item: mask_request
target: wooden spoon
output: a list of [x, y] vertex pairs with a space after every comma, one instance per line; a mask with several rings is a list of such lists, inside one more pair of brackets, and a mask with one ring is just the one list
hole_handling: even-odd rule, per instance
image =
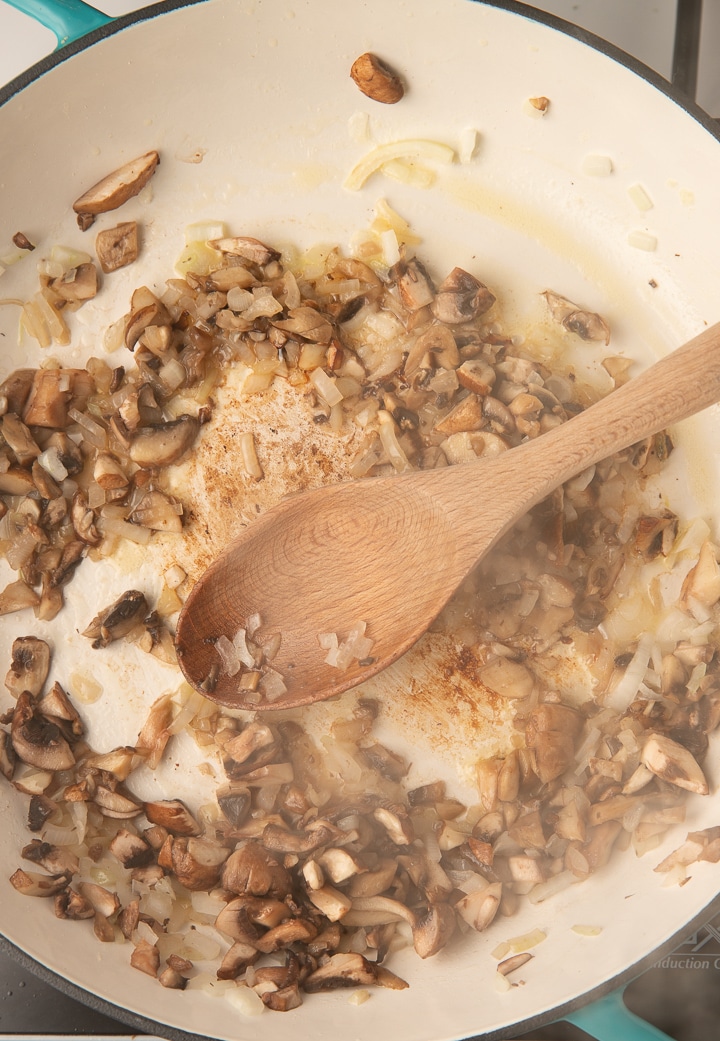
[[[214, 701], [235, 708], [288, 708], [323, 700], [352, 687], [390, 665], [422, 636], [471, 569], [507, 530], [532, 507], [564, 482], [593, 464], [720, 400], [720, 324], [713, 326], [576, 417], [540, 437], [492, 458], [445, 468], [342, 483], [291, 496], [269, 510], [227, 547], [191, 590], [178, 621], [176, 643], [179, 662], [189, 683]], [[270, 703], [258, 692], [239, 688], [240, 673], [229, 676], [214, 643], [223, 634], [231, 640], [254, 613], [262, 620], [254, 639], [262, 642], [279, 633], [282, 642], [269, 667], [281, 674], [286, 691]], [[340, 640], [359, 622], [367, 622], [367, 634], [374, 642], [367, 660], [355, 661], [343, 671], [326, 664], [318, 634], [338, 633]]]

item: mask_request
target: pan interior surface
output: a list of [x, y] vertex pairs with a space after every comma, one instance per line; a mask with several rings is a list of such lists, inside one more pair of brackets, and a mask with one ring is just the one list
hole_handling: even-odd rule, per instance
[[[56, 244], [91, 251], [96, 231], [135, 218], [143, 230], [138, 262], [105, 277], [102, 292], [74, 316], [72, 345], [43, 352], [17, 335], [17, 308], [0, 305], [1, 375], [55, 357], [69, 367], [103, 352], [103, 331], [126, 312], [136, 286], [162, 291], [194, 222], [223, 221], [231, 233], [301, 250], [323, 243], [347, 249], [384, 199], [422, 240], [418, 250], [437, 276], [460, 265], [493, 287], [509, 326], [528, 329], [545, 320], [541, 292], [550, 288], [608, 317], [613, 329], [613, 353], [648, 363], [717, 321], [718, 242], [715, 228], [720, 150], [717, 135], [657, 85], [617, 60], [521, 10], [463, 0], [366, 0], [352, 9], [313, 0], [208, 0], [130, 24], [78, 51], [29, 83], [0, 108], [0, 137], [11, 145], [1, 164], [0, 225], [4, 239], [21, 230], [45, 254]], [[321, 1041], [336, 1034], [339, 1022], [358, 1039], [389, 1035], [400, 1041], [449, 1041], [473, 1035], [508, 1038], [520, 1025], [558, 1019], [559, 1011], [623, 979], [704, 912], [718, 895], [712, 864], [697, 865], [687, 886], [665, 886], [653, 867], [692, 831], [720, 824], [716, 741], [712, 741], [707, 770], [712, 794], [688, 797], [687, 818], [644, 858], [628, 850], [586, 881], [471, 936], [424, 962], [409, 949], [395, 952], [391, 969], [411, 984], [404, 992], [374, 987], [371, 999], [355, 1008], [344, 990], [311, 998], [296, 1012], [245, 1019], [223, 996], [166, 990], [148, 976], [129, 968], [127, 944], [98, 944], [86, 923], [59, 922], [45, 900], [28, 900], [5, 885], [27, 841], [24, 797], [1, 784], [0, 931], [28, 957], [128, 1016], [175, 1035], [289, 1041], [298, 1034]], [[99, 677], [104, 697], [83, 707], [92, 745], [102, 751], [134, 741], [152, 701], [179, 683], [178, 672], [130, 648], [120, 663], [101, 660], [80, 634], [92, 616], [132, 582], [158, 593], [158, 564], [169, 560], [166, 542], [156, 555], [84, 570], [58, 619], [40, 624], [24, 613], [0, 616], [3, 675], [12, 641], [30, 630], [53, 644], [52, 676], [69, 689], [78, 672]], [[443, 778], [460, 798], [472, 798], [472, 763], [495, 749], [497, 734], [467, 729], [462, 714], [440, 705], [436, 714], [415, 710], [407, 696], [408, 675], [399, 665], [366, 692], [389, 700], [378, 737], [412, 761], [412, 784]], [[714, 408], [677, 431], [678, 460], [668, 501], [680, 514], [717, 518], [717, 412]], [[161, 162], [148, 188], [86, 232], [79, 231], [71, 202], [111, 170], [154, 148]], [[453, 148], [454, 162], [430, 165], [435, 183], [425, 190], [373, 171], [357, 190], [346, 187], [349, 174], [380, 145], [406, 156], [421, 141]], [[212, 797], [200, 750], [182, 738], [156, 775], [141, 779], [140, 798], [181, 798], [195, 808]], [[362, 52], [376, 53], [400, 73], [408, 89], [398, 105], [382, 105], [362, 95], [349, 76], [350, 65]], [[538, 929], [546, 934], [519, 986], [498, 990], [493, 952], [503, 940]], [[2, 301], [26, 297], [38, 284], [32, 253], [2, 274]], [[357, 691], [303, 717], [318, 734], [352, 711]], [[580, 344], [577, 370], [595, 372], [598, 356]], [[210, 545], [222, 544], [232, 521], [219, 517]], [[280, 402], [277, 421], [300, 422], [289, 404]], [[530, 98], [549, 100], [544, 116], [528, 112]], [[0, 587], [16, 577], [2, 560]], [[293, 488], [281, 484], [263, 492], [269, 499]]]

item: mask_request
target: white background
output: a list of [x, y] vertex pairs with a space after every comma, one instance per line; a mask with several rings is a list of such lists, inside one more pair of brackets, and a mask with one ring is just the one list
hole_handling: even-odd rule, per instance
[[[583, 27], [610, 41], [666, 77], [671, 73], [676, 0], [545, 0], [532, 5]], [[4, 84], [51, 52], [55, 46], [55, 37], [51, 32], [0, 0], [0, 84]], [[714, 0], [705, 0], [704, 6], [697, 101], [713, 116], [720, 117], [720, 64], [716, 57], [720, 51], [720, 5]], [[117, 16], [131, 12], [145, 6], [133, 0], [98, 0], [96, 6], [108, 15]]]

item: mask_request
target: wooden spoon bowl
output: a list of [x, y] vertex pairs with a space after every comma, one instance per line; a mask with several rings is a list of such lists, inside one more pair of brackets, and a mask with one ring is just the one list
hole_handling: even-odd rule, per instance
[[[392, 664], [423, 635], [469, 572], [501, 536], [536, 503], [589, 466], [720, 400], [720, 325], [715, 325], [582, 413], [547, 434], [493, 458], [445, 468], [337, 484], [287, 498], [267, 512], [227, 547], [193, 587], [178, 620], [176, 646], [179, 663], [189, 683], [214, 701], [233, 708], [276, 709], [309, 704], [347, 690]], [[281, 675], [287, 691], [271, 701], [239, 685], [239, 675], [224, 673], [215, 643], [223, 635], [231, 640], [254, 614], [261, 618], [254, 638], [262, 644], [279, 634], [280, 647], [269, 666]], [[342, 671], [323, 662], [326, 654], [317, 637], [334, 632], [342, 640], [358, 622], [365, 622], [373, 649]]]

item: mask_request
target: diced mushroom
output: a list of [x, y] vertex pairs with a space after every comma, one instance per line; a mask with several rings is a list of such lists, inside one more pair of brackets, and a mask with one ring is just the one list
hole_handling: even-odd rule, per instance
[[79, 859], [71, 850], [52, 845], [37, 838], [22, 849], [22, 857], [40, 866], [50, 873], [58, 875], [65, 873], [72, 875], [78, 871], [79, 865]]
[[645, 741], [641, 753], [641, 763], [654, 774], [667, 782], [691, 792], [702, 795], [708, 794], [709, 786], [703, 771], [691, 753], [684, 747], [665, 735], [652, 732]]
[[428, 273], [422, 263], [418, 259], [414, 258], [408, 261], [402, 259], [390, 270], [390, 277], [395, 281], [402, 302], [409, 311], [417, 311], [433, 302], [435, 295], [435, 289]]
[[526, 741], [533, 754], [536, 772], [542, 783], [548, 783], [561, 775], [573, 760], [576, 742], [583, 725], [582, 717], [578, 711], [567, 706], [551, 703], [543, 703], [529, 715], [526, 730]]
[[64, 690], [59, 683], [55, 682], [50, 690], [40, 701], [38, 707], [40, 712], [48, 718], [62, 720], [70, 724], [69, 730], [74, 738], [83, 737], [84, 727], [80, 716]]
[[457, 369], [457, 377], [460, 385], [481, 396], [485, 396], [491, 393], [496, 380], [496, 374], [494, 369], [485, 359], [477, 358], [463, 362]]
[[93, 298], [97, 295], [98, 287], [97, 269], [92, 262], [86, 262], [78, 265], [65, 272], [62, 276], [53, 279], [50, 284], [52, 291], [63, 300], [72, 303], [80, 303]]
[[100, 231], [97, 236], [95, 245], [97, 256], [103, 272], [110, 273], [130, 264], [136, 260], [139, 254], [138, 228], [136, 221], [122, 222], [113, 228]]
[[94, 917], [96, 912], [88, 900], [69, 886], [55, 895], [54, 904], [54, 910], [56, 917], [63, 919], [80, 920], [86, 920]]
[[411, 819], [406, 814], [383, 807], [377, 807], [373, 812], [373, 816], [385, 829], [392, 842], [398, 845], [408, 845], [413, 842], [415, 836]]
[[332, 922], [341, 920], [353, 906], [350, 898], [336, 888], [328, 885], [323, 885], [316, 889], [309, 889], [308, 894], [310, 901], [328, 920]]
[[196, 836], [200, 834], [201, 828], [184, 803], [180, 800], [160, 800], [145, 803], [144, 809], [147, 819], [153, 824], [163, 827], [171, 834], [177, 836]]
[[[291, 911], [284, 902], [270, 897], [239, 896], [227, 903], [219, 913], [215, 922], [216, 928], [236, 942], [246, 943], [260, 950], [258, 942], [263, 928], [271, 931], [291, 916]], [[292, 919], [294, 923], [299, 919]]]
[[455, 910], [446, 903], [431, 904], [426, 914], [419, 918], [412, 932], [414, 949], [421, 958], [431, 957], [447, 945], [455, 930], [456, 924]]
[[221, 811], [230, 824], [239, 828], [248, 818], [251, 807], [251, 796], [249, 788], [243, 785], [235, 784], [229, 784], [218, 790], [216, 796]]
[[268, 954], [289, 947], [294, 943], [306, 943], [317, 935], [319, 929], [311, 920], [303, 918], [292, 918], [270, 929], [256, 940], [256, 948], [263, 953]]
[[450, 435], [466, 431], [478, 431], [485, 425], [485, 415], [482, 402], [476, 395], [471, 393], [455, 405], [435, 426], [434, 430], [443, 435]]
[[103, 538], [95, 525], [96, 517], [94, 511], [88, 507], [87, 500], [83, 492], [79, 490], [74, 493], [70, 511], [70, 515], [74, 530], [80, 540], [91, 545], [97, 545]]
[[274, 1011], [286, 1012], [299, 1007], [302, 1003], [302, 998], [300, 992], [298, 983], [294, 982], [278, 989], [274, 991], [264, 991], [261, 996], [264, 1005]]
[[140, 939], [130, 956], [130, 962], [131, 966], [155, 978], [157, 977], [160, 964], [160, 953], [158, 947], [144, 939]]
[[115, 835], [108, 846], [109, 850], [120, 862], [125, 868], [132, 868], [149, 864], [154, 859], [154, 851], [141, 837], [121, 827]]
[[237, 236], [211, 240], [208, 244], [213, 248], [223, 253], [239, 257], [261, 267], [279, 258], [280, 254], [257, 239], [249, 236]]
[[5, 731], [0, 731], [0, 772], [7, 780], [11, 781], [14, 774], [17, 758], [14, 751], [10, 734]]
[[267, 896], [282, 899], [290, 893], [292, 885], [290, 874], [259, 842], [247, 841], [229, 855], [224, 865], [221, 880], [223, 888], [231, 892], [244, 895]]
[[358, 57], [352, 64], [350, 73], [351, 77], [361, 92], [371, 99], [384, 104], [396, 104], [404, 97], [404, 86], [398, 74], [379, 58], [370, 52], [366, 52]]
[[59, 875], [45, 875], [35, 872], [27, 872], [22, 869], [17, 869], [11, 876], [9, 880], [13, 887], [20, 893], [27, 896], [42, 897], [48, 897], [55, 896], [59, 891], [63, 890], [68, 886], [71, 876], [64, 872]]
[[12, 643], [12, 662], [5, 679], [5, 685], [12, 695], [17, 698], [23, 691], [27, 691], [34, 696], [40, 695], [48, 675], [50, 662], [50, 648], [46, 642], [34, 636], [17, 637]]
[[138, 753], [144, 756], [148, 767], [154, 770], [159, 764], [170, 737], [169, 729], [173, 718], [173, 703], [170, 695], [163, 695], [153, 703], [137, 738], [135, 747]]
[[40, 449], [25, 422], [12, 412], [7, 412], [0, 421], [0, 433], [13, 453], [20, 467], [27, 466], [40, 455]]
[[495, 296], [485, 285], [463, 269], [455, 267], [438, 288], [435, 298], [431, 305], [431, 310], [437, 319], [448, 324], [461, 324], [487, 312], [495, 302]]
[[694, 600], [705, 606], [710, 607], [717, 603], [720, 598], [720, 568], [718, 564], [715, 546], [711, 542], [706, 540], [701, 547], [697, 563], [687, 575], [682, 587], [680, 597], [680, 604], [685, 607], [689, 602]]
[[19, 696], [12, 718], [11, 727], [11, 735], [14, 751], [19, 759], [32, 766], [51, 771], [66, 770], [74, 765], [75, 758], [69, 745], [58, 726], [39, 712], [34, 698], [26, 691]]
[[333, 328], [329, 320], [316, 310], [308, 305], [302, 305], [289, 311], [287, 319], [273, 321], [272, 325], [291, 336], [300, 338], [311, 343], [329, 344], [333, 336]]
[[491, 883], [484, 888], [476, 890], [460, 899], [455, 906], [457, 912], [465, 922], [478, 932], [484, 931], [492, 922], [499, 908], [502, 895], [502, 885], [498, 883]]
[[589, 341], [602, 341], [607, 345], [610, 341], [610, 329], [607, 323], [599, 314], [582, 309], [564, 297], [552, 291], [548, 290], [543, 293], [553, 318], [561, 324], [568, 331], [574, 333], [584, 340]]
[[182, 415], [175, 420], [140, 428], [131, 437], [129, 447], [130, 458], [138, 466], [144, 469], [162, 468], [179, 461], [194, 443], [200, 428], [199, 419], [190, 415]]
[[215, 887], [220, 878], [222, 866], [228, 855], [228, 851], [216, 843], [192, 836], [188, 837], [180, 836], [173, 839], [171, 849], [171, 859], [172, 871], [182, 885], [192, 891], [206, 891]]
[[93, 648], [105, 648], [112, 642], [128, 634], [138, 623], [148, 611], [148, 606], [144, 594], [136, 590], [129, 590], [107, 608], [100, 612], [83, 632], [83, 636], [93, 640]]
[[157, 151], [151, 151], [123, 165], [103, 178], [80, 196], [73, 204], [73, 209], [78, 215], [78, 223], [84, 230], [91, 225], [96, 215], [116, 209], [140, 192], [148, 182], [154, 173], [159, 162], [159, 155]]
[[163, 988], [183, 990], [187, 987], [187, 978], [169, 965], [158, 974], [158, 979]]
[[74, 370], [55, 368], [37, 369], [23, 415], [24, 423], [30, 427], [41, 427], [57, 430], [63, 430], [69, 423], [68, 408], [73, 396], [73, 386]]

